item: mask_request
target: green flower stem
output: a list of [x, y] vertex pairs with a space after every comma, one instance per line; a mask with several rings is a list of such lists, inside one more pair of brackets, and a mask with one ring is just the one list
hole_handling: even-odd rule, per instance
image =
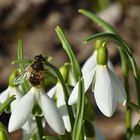
[[46, 61], [46, 66], [49, 71], [50, 69], [53, 74], [54, 72], [54, 74], [60, 81], [62, 85], [65, 95], [66, 104], [67, 106], [70, 118], [72, 129], [73, 127], [74, 121], [74, 117], [72, 109], [72, 107], [68, 105], [68, 101], [69, 95], [67, 87], [65, 84], [64, 80], [61, 74], [57, 68], [51, 64], [47, 62]]
[[84, 109], [84, 96], [85, 98], [84, 91], [84, 84], [83, 77], [79, 82], [79, 87], [78, 96], [77, 111], [76, 119], [74, 125], [72, 136], [73, 140], [84, 140], [83, 124]]
[[16, 99], [14, 95], [12, 96], [2, 104], [0, 104], [0, 116], [3, 112], [11, 103], [13, 101]]
[[[128, 61], [127, 57], [123, 52], [123, 55], [121, 55], [122, 68], [124, 80], [124, 84], [127, 96], [127, 102], [130, 102], [131, 97], [130, 96], [129, 89], [128, 74], [129, 71], [128, 66]], [[127, 103], [126, 106], [125, 119], [126, 117], [125, 121], [126, 119], [126, 129], [127, 133], [126, 134], [126, 138], [129, 139], [131, 135], [132, 131], [131, 130], [131, 117], [132, 109]]]
[[42, 121], [41, 117], [37, 116], [35, 117], [38, 129], [40, 140], [44, 140], [43, 135], [44, 137], [44, 130], [42, 125]]

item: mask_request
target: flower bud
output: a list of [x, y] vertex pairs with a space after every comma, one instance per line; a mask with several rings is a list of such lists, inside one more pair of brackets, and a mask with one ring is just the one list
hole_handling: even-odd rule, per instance
[[9, 86], [14, 87], [15, 87], [15, 86], [14, 82], [17, 77], [19, 74], [19, 69], [14, 69], [10, 76], [9, 77]]
[[97, 50], [97, 64], [102, 65], [107, 65], [108, 59], [108, 51], [106, 47], [106, 42], [104, 42], [101, 47]]
[[66, 82], [68, 78], [69, 68], [68, 69], [69, 65], [70, 64], [65, 63], [60, 69], [60, 73], [61, 73], [65, 82]]
[[96, 40], [95, 47], [96, 50], [98, 50], [102, 45], [105, 41], [106, 40]]

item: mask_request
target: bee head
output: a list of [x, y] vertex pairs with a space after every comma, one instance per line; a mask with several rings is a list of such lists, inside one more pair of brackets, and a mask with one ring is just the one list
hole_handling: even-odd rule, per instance
[[38, 61], [45, 62], [45, 59], [44, 58], [41, 54], [34, 57], [34, 59]]

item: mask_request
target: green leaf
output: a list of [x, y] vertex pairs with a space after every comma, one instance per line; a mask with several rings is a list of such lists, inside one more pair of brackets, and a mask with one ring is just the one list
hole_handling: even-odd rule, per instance
[[2, 104], [0, 104], [0, 116], [4, 111], [10, 104], [14, 99], [15, 101], [15, 96], [14, 95], [12, 96]]
[[76, 79], [78, 82], [78, 80], [81, 75], [80, 71], [80, 67], [75, 55], [74, 54], [68, 41], [65, 36], [65, 35], [62, 30], [58, 25], [55, 29], [56, 32], [61, 42], [64, 49], [69, 57], [71, 63], [73, 68]]
[[[18, 61], [21, 62], [23, 61], [23, 41], [20, 39], [18, 42], [18, 51], [17, 49], [18, 55]], [[24, 65], [24, 63], [19, 63], [19, 67], [21, 70], [23, 72], [25, 68]]]
[[93, 21], [100, 26], [106, 31], [112, 33], [116, 33], [116, 30], [109, 24], [100, 18], [95, 14], [86, 10], [82, 9], [79, 9], [78, 12], [84, 15]]
[[72, 135], [73, 140], [81, 140], [81, 139], [83, 140], [83, 137], [80, 136], [82, 136], [83, 126], [83, 122], [84, 108], [84, 82], [82, 77], [81, 80], [79, 82], [78, 99], [77, 112], [76, 119], [75, 121], [73, 130]]

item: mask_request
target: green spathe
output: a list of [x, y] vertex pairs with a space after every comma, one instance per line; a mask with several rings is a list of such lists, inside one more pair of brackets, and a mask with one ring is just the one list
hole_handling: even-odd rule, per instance
[[105, 44], [105, 40], [96, 40], [95, 47], [96, 50], [100, 48], [103, 44], [104, 42]]
[[9, 84], [11, 87], [15, 87], [16, 85], [14, 83], [15, 80], [19, 74], [19, 69], [14, 69], [10, 76], [9, 77]]
[[66, 82], [68, 78], [68, 72], [69, 74], [68, 65], [66, 62], [60, 69], [60, 72], [63, 77], [64, 81]]
[[99, 49], [98, 47], [97, 54], [97, 64], [102, 65], [107, 65], [108, 59], [108, 51], [106, 47], [106, 43], [105, 41]]

